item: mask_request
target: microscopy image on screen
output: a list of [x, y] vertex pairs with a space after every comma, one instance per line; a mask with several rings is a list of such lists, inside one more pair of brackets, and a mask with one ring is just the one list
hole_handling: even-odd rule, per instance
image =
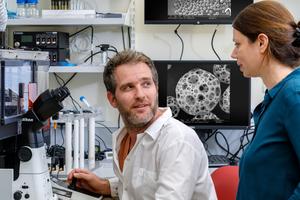
[[183, 66], [168, 65], [167, 80], [168, 80], [167, 87], [167, 104], [171, 109], [174, 117], [185, 123], [206, 123], [209, 121], [219, 123], [230, 120], [230, 67], [226, 64], [215, 64], [199, 66], [194, 65], [182, 67]]
[[205, 17], [218, 18], [231, 17], [231, 0], [168, 0], [168, 16], [169, 18], [184, 17], [188, 18], [191, 17]]

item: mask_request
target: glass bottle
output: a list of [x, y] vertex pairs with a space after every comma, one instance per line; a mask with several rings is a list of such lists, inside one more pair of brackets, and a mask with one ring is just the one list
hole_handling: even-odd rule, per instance
[[26, 13], [25, 0], [17, 0], [16, 3], [17, 3], [17, 7], [16, 14], [18, 18], [24, 18], [26, 17]]
[[26, 9], [26, 16], [30, 18], [34, 18], [39, 17], [38, 2], [38, 0], [26, 0], [26, 6], [27, 4]]

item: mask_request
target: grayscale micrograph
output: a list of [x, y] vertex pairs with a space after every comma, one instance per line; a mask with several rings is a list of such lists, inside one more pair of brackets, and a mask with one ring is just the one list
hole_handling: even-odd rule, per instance
[[191, 66], [187, 67], [177, 66], [169, 66], [167, 74], [168, 79], [167, 90], [167, 106], [171, 108], [174, 117], [185, 123], [206, 123], [207, 121], [220, 122], [226, 121], [230, 119], [230, 67], [226, 64], [210, 64], [205, 66]]
[[196, 17], [194, 16], [203, 17], [210, 17], [214, 18], [221, 17], [231, 17], [231, 0], [168, 0], [168, 16], [170, 17], [174, 17], [178, 16], [183, 17]]

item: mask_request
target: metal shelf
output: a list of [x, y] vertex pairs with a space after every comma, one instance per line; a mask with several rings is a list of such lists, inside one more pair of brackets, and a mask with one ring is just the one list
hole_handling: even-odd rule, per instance
[[65, 66], [67, 67], [61, 66], [50, 66], [49, 71], [51, 73], [84, 73], [103, 73], [104, 67], [105, 66]]
[[126, 21], [126, 14], [122, 14], [122, 18], [100, 18], [102, 17], [96, 18], [32, 18], [12, 19], [8, 19], [7, 25], [10, 26], [20, 26], [24, 25], [24, 26], [45, 25], [93, 25], [114, 26], [129, 26], [129, 25]]

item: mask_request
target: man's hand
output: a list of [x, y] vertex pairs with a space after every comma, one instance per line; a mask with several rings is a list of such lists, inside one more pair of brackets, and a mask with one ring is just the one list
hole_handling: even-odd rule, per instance
[[94, 193], [97, 193], [103, 195], [111, 195], [109, 181], [105, 179], [102, 179], [97, 176], [93, 173], [85, 169], [73, 169], [68, 175], [67, 180], [69, 184], [72, 182], [73, 177], [78, 179], [77, 180], [76, 187], [85, 189]]

